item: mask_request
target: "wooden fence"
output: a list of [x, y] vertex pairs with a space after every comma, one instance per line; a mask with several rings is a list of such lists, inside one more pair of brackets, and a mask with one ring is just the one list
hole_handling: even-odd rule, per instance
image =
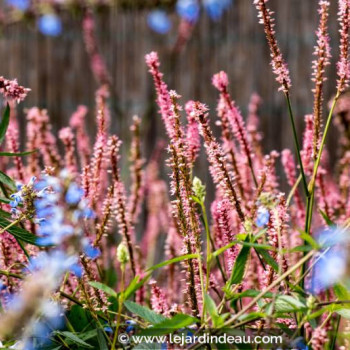
[[[145, 118], [143, 126], [147, 141], [146, 150], [152, 149], [156, 138], [165, 134], [153, 103], [154, 98], [152, 82], [144, 63], [144, 54], [152, 50], [158, 51], [162, 62], [162, 68], [169, 86], [183, 96], [183, 100], [198, 99], [211, 106], [213, 118], [217, 93], [211, 84], [211, 76], [220, 70], [226, 70], [230, 78], [232, 95], [245, 114], [251, 93], [256, 91], [263, 99], [261, 110], [261, 126], [265, 136], [265, 150], [280, 149], [293, 146], [286, 108], [282, 94], [277, 92], [277, 87], [269, 63], [269, 55], [262, 27], [258, 23], [256, 10], [252, 0], [234, 0], [231, 8], [217, 24], [203, 15], [195, 29], [192, 37], [183, 51], [174, 59], [171, 53], [176, 37], [177, 16], [172, 14], [173, 30], [169, 35], [162, 36], [152, 32], [146, 24], [147, 10], [124, 11], [114, 8], [97, 16], [97, 25], [100, 49], [106, 60], [113, 86], [113, 131], [119, 131], [124, 138], [132, 116], [136, 113]], [[22, 24], [14, 25], [6, 29], [0, 41], [0, 75], [18, 79], [20, 83], [33, 89], [21, 108], [35, 105], [49, 109], [55, 130], [65, 125], [78, 104], [84, 104], [92, 109], [89, 118], [89, 125], [94, 131], [93, 108], [96, 85], [89, 67], [88, 58], [83, 45], [80, 21], [67, 14], [64, 18], [64, 33], [58, 38], [45, 37], [29, 26]], [[269, 5], [276, 13], [277, 35], [283, 54], [288, 62], [292, 78], [292, 101], [295, 108], [298, 130], [302, 131], [304, 114], [312, 112], [311, 62], [318, 16], [317, 11], [318, 0], [270, 0]], [[332, 0], [330, 26], [333, 54], [336, 59], [338, 52], [337, 1]], [[334, 65], [328, 70], [329, 80], [326, 90], [326, 100], [335, 90], [335, 70]], [[335, 131], [332, 129], [331, 143], [336, 140]], [[116, 107], [120, 108], [122, 115], [115, 113]]]

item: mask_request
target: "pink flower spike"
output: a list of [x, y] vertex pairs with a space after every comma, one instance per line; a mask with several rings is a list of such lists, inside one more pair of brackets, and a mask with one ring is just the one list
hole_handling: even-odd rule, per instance
[[274, 19], [272, 16], [273, 12], [265, 6], [268, 0], [254, 0], [254, 3], [258, 11], [259, 23], [264, 25], [264, 29], [270, 50], [272, 59], [271, 64], [273, 68], [273, 71], [276, 76], [276, 80], [280, 85], [279, 90], [285, 93], [289, 92], [291, 86], [291, 82], [289, 72], [287, 65], [284, 60], [279, 47], [275, 35], [275, 33], [274, 26], [275, 28]]
[[19, 85], [16, 79], [12, 80], [5, 79], [5, 78], [1, 76], [0, 79], [0, 93], [8, 100], [14, 100], [18, 103], [19, 103], [25, 99], [30, 89]]
[[339, 60], [337, 64], [337, 72], [338, 76], [337, 85], [337, 89], [339, 93], [343, 92], [347, 88], [349, 84], [350, 74], [350, 68], [348, 59], [349, 49], [349, 40], [350, 18], [350, 0], [339, 0], [339, 12], [338, 12], [340, 27], [340, 55]]
[[227, 88], [229, 83], [228, 81], [228, 77], [226, 73], [227, 72], [221, 71], [220, 72], [214, 75], [212, 79], [212, 83], [216, 89], [218, 89], [220, 93], [223, 93]]
[[190, 101], [186, 103], [185, 108], [188, 123], [186, 132], [187, 154], [187, 159], [192, 167], [198, 156], [200, 149], [200, 138], [198, 124], [195, 119], [193, 112], [195, 104], [194, 101]]

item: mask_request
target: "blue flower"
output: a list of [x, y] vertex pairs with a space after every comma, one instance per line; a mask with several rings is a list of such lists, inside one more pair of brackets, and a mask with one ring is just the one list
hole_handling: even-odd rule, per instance
[[68, 204], [73, 205], [77, 205], [81, 200], [84, 194], [84, 190], [75, 183], [74, 182], [70, 184], [70, 185], [65, 196], [65, 198]]
[[171, 28], [171, 23], [169, 18], [165, 11], [159, 10], [155, 10], [151, 12], [150, 12], [147, 18], [147, 22], [149, 27], [156, 32], [160, 34], [166, 34]]
[[183, 18], [189, 21], [194, 22], [198, 19], [200, 10], [199, 4], [197, 0], [178, 0], [176, 6], [177, 13]]
[[295, 339], [290, 345], [293, 349], [298, 350], [307, 350], [310, 348], [305, 344], [305, 340], [301, 337], [299, 337]]
[[72, 265], [71, 264], [70, 270], [76, 277], [81, 278], [83, 275], [83, 270], [81, 266], [77, 263]]
[[205, 9], [209, 16], [212, 20], [216, 21], [220, 19], [224, 11], [225, 10], [229, 7], [232, 1], [230, 0], [203, 0], [203, 4]]
[[62, 23], [60, 19], [57, 15], [53, 14], [45, 14], [39, 18], [38, 25], [40, 32], [45, 35], [50, 36], [57, 36], [61, 34], [62, 30]]
[[6, 4], [15, 8], [22, 11], [26, 11], [29, 8], [30, 4], [30, 0], [6, 0]]
[[68, 255], [64, 252], [60, 250], [54, 250], [49, 253], [41, 252], [37, 257], [31, 258], [28, 266], [28, 270], [33, 272], [38, 271], [45, 269], [49, 269], [51, 274], [59, 279], [65, 273], [69, 271], [73, 272], [76, 271], [76, 265], [78, 261], [78, 257], [74, 255]]
[[100, 256], [100, 251], [99, 249], [92, 246], [88, 240], [84, 240], [83, 245], [83, 251], [88, 258], [93, 259], [94, 259]]
[[130, 333], [135, 331], [135, 328], [136, 322], [132, 320], [127, 320], [125, 323], [127, 324], [126, 331], [125, 329], [126, 333]]
[[262, 227], [266, 226], [268, 223], [270, 218], [270, 214], [267, 208], [261, 206], [261, 207], [258, 208], [257, 215], [256, 223], [257, 227], [261, 228]]
[[113, 332], [112, 328], [109, 326], [105, 326], [104, 328], [105, 332], [112, 334]]
[[10, 197], [12, 200], [11, 202], [10, 200], [10, 205], [12, 208], [16, 208], [23, 200], [21, 191], [14, 193], [10, 195]]
[[348, 231], [340, 228], [334, 227], [330, 227], [317, 235], [317, 241], [322, 248], [332, 247], [336, 245], [342, 245], [344, 244], [350, 240], [350, 236]]
[[343, 246], [335, 246], [321, 253], [320, 257], [316, 257], [317, 260], [313, 268], [312, 276], [311, 281], [311, 287], [309, 291], [313, 294], [317, 294], [327, 289], [335, 284], [341, 280], [344, 276], [346, 272], [347, 265], [346, 252]]

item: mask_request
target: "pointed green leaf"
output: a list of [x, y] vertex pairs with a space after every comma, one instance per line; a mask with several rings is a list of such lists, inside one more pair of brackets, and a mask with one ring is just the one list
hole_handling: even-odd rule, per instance
[[276, 271], [278, 271], [278, 264], [271, 256], [266, 250], [261, 249], [257, 248], [257, 251], [261, 256], [265, 262], [269, 265]]
[[99, 350], [108, 350], [108, 348], [107, 344], [106, 339], [101, 329], [98, 329], [97, 336], [99, 346]]
[[93, 348], [93, 346], [87, 343], [78, 337], [78, 336], [71, 332], [65, 331], [61, 332], [55, 332], [63, 336], [67, 339], [71, 340], [72, 342], [77, 344], [85, 348]]
[[8, 128], [10, 117], [10, 108], [8, 103], [3, 114], [3, 117], [0, 123], [0, 145], [2, 144], [6, 134]]
[[114, 297], [117, 297], [117, 294], [113, 289], [106, 285], [102, 283], [95, 281], [89, 281], [89, 284], [93, 287], [100, 290], [104, 291], [107, 294]]
[[160, 335], [170, 334], [179, 329], [184, 328], [199, 322], [199, 320], [191, 316], [183, 314], [176, 314], [175, 316], [170, 319], [166, 319], [163, 321], [153, 326], [142, 331], [140, 335]]
[[0, 152], [0, 156], [17, 157], [19, 157], [29, 155], [34, 153], [38, 151], [39, 150], [35, 150], [31, 151], [28, 151], [15, 153], [9, 152]]
[[[12, 226], [6, 230], [8, 232], [14, 236], [16, 238], [24, 242], [29, 243], [33, 245], [40, 246], [37, 242], [38, 237], [34, 235], [30, 232], [18, 226]], [[9, 227], [8, 226], [12, 223], [2, 217], [0, 217], [0, 227], [3, 228]]]
[[186, 254], [188, 255], [184, 255], [165, 261], [151, 267], [146, 270], [148, 272], [150, 272], [165, 266], [173, 264], [180, 261], [187, 260], [191, 259], [198, 258], [198, 255], [196, 254]]
[[243, 278], [247, 262], [249, 257], [250, 251], [250, 247], [243, 246], [235, 262], [229, 282], [229, 285], [242, 283], [241, 282]]
[[0, 182], [4, 184], [9, 187], [12, 191], [16, 191], [16, 187], [15, 183], [9, 176], [4, 173], [0, 171]]
[[137, 290], [143, 286], [143, 284], [147, 282], [151, 275], [151, 273], [147, 273], [146, 276], [141, 279], [141, 277], [139, 276], [135, 276], [133, 280], [131, 281], [129, 285], [124, 292], [124, 300], [126, 300], [130, 298], [130, 296], [134, 294]]
[[325, 212], [320, 209], [319, 210], [319, 211], [321, 215], [329, 227], [330, 226], [335, 226], [335, 223], [329, 218]]
[[156, 324], [166, 320], [166, 317], [160, 314], [158, 314], [152, 310], [148, 308], [131, 301], [124, 301], [124, 306], [132, 313], [137, 315], [143, 319], [151, 323], [152, 324]]

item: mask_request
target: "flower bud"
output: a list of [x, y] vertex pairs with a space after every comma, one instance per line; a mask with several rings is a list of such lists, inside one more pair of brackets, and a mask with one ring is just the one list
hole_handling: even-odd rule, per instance
[[201, 202], [204, 202], [206, 194], [206, 190], [205, 186], [198, 177], [194, 177], [192, 185], [192, 188], [195, 195]]
[[129, 259], [129, 255], [127, 247], [125, 244], [126, 243], [120, 243], [117, 249], [117, 259], [120, 263], [120, 264], [124, 265], [128, 263]]

